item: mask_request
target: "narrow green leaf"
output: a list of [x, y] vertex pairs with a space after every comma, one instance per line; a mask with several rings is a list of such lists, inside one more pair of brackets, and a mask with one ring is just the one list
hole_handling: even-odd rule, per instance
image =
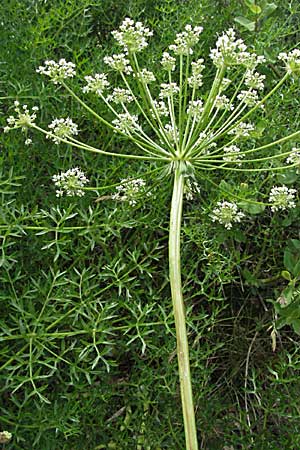
[[235, 22], [241, 25], [250, 31], [254, 31], [255, 29], [255, 22], [248, 19], [244, 17], [240, 16], [236, 17], [234, 19]]

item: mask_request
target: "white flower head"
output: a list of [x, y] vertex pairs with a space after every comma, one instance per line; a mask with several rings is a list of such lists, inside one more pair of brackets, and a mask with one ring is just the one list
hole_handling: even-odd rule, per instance
[[175, 70], [176, 60], [175, 58], [171, 56], [168, 52], [164, 52], [162, 56], [161, 64], [164, 70], [169, 71], [173, 71]]
[[15, 108], [13, 109], [16, 113], [16, 117], [12, 116], [12, 115], [7, 118], [7, 126], [3, 128], [5, 133], [13, 129], [22, 128], [20, 129], [24, 132], [29, 128], [35, 124], [35, 120], [37, 116], [36, 114], [39, 109], [37, 106], [32, 107], [30, 113], [29, 107], [25, 104], [21, 106], [20, 105], [19, 101], [16, 100], [14, 103]]
[[155, 75], [150, 71], [145, 68], [143, 68], [138, 74], [137, 76], [143, 83], [148, 84], [152, 82], [156, 81]]
[[172, 144], [178, 141], [178, 137], [179, 135], [177, 127], [174, 128], [174, 126], [170, 124], [166, 124], [164, 127], [164, 131], [167, 137], [167, 138]]
[[273, 186], [270, 192], [269, 197], [269, 202], [273, 204], [270, 209], [274, 212], [278, 211], [282, 211], [296, 207], [295, 199], [296, 193], [297, 195], [297, 190], [289, 188], [288, 188], [284, 185], [279, 187], [277, 186]]
[[227, 78], [223, 78], [220, 86], [219, 91], [220, 93], [224, 91], [225, 91], [232, 81], [233, 80], [231, 80]]
[[113, 54], [112, 56], [108, 56], [104, 57], [104, 63], [108, 65], [114, 70], [118, 71], [119, 72], [123, 72], [128, 75], [133, 71], [132, 67], [131, 67], [129, 59], [127, 59], [125, 53], [120, 53], [122, 54]]
[[200, 194], [200, 188], [199, 184], [194, 180], [189, 178], [187, 179], [186, 179], [184, 187], [184, 193], [186, 200], [190, 201], [194, 199], [195, 197], [196, 196]]
[[161, 98], [165, 98], [170, 97], [175, 94], [179, 92], [179, 90], [180, 90], [178, 86], [175, 82], [170, 82], [172, 83], [163, 83], [160, 85], [161, 89], [159, 96]]
[[300, 49], [295, 49], [288, 53], [283, 52], [278, 55], [278, 59], [283, 61], [285, 63], [286, 67], [288, 73], [292, 74], [300, 74]]
[[299, 173], [300, 169], [300, 149], [294, 147], [291, 152], [286, 161], [287, 164], [296, 165], [297, 169], [297, 173]]
[[224, 150], [224, 154], [223, 159], [225, 162], [232, 162], [236, 163], [237, 162], [240, 167], [241, 163], [239, 161], [245, 156], [243, 155], [245, 154], [241, 153], [240, 148], [234, 145], [230, 145], [232, 146], [224, 147], [223, 152]]
[[219, 37], [216, 43], [216, 48], [211, 50], [210, 56], [214, 64], [218, 67], [226, 66], [230, 66], [243, 65], [249, 68], [253, 69], [259, 64], [265, 61], [265, 59], [263, 56], [259, 56], [254, 53], [248, 53], [247, 48], [242, 39], [236, 39], [236, 35], [234, 29], [230, 28]]
[[115, 87], [111, 95], [108, 96], [107, 99], [108, 102], [112, 102], [118, 104], [122, 104], [129, 103], [133, 101], [133, 96], [132, 96], [130, 91], [127, 89], [117, 87], [116, 89]]
[[218, 202], [216, 208], [213, 209], [211, 218], [213, 222], [218, 222], [224, 226], [228, 230], [232, 229], [232, 224], [241, 222], [241, 219], [246, 215], [240, 211], [238, 209], [237, 205], [234, 203], [225, 201], [221, 202]]
[[[245, 104], [250, 107], [255, 106], [259, 101], [259, 99], [258, 94], [256, 90], [243, 90], [238, 94], [237, 98]], [[261, 107], [265, 106], [262, 103]]]
[[64, 194], [67, 196], [77, 196], [82, 197], [84, 194], [83, 188], [89, 181], [83, 172], [77, 167], [70, 169], [57, 175], [53, 175], [52, 180], [57, 188], [56, 192], [56, 196], [59, 197], [63, 196]]
[[117, 192], [112, 195], [112, 199], [119, 201], [126, 202], [131, 206], [135, 206], [137, 203], [139, 197], [142, 197], [151, 195], [150, 192], [146, 192], [146, 182], [140, 178], [132, 180], [126, 179], [122, 179], [120, 185], [115, 188]]
[[202, 86], [203, 84], [203, 77], [201, 73], [197, 74], [193, 74], [189, 77], [188, 78], [188, 82], [189, 86], [196, 89]]
[[88, 93], [90, 92], [98, 94], [96, 95], [101, 95], [104, 90], [109, 86], [109, 83], [107, 79], [107, 75], [103, 73], [99, 74], [96, 74], [92, 76], [85, 76], [84, 78], [87, 83], [82, 89], [83, 93]]
[[229, 135], [235, 135], [236, 139], [237, 138], [249, 137], [251, 132], [255, 130], [255, 129], [254, 125], [250, 123], [240, 122], [240, 123], [236, 125], [233, 129], [228, 132]]
[[63, 58], [56, 62], [52, 60], [48, 60], [44, 62], [44, 66], [39, 66], [36, 72], [50, 77], [53, 83], [56, 84], [61, 83], [65, 79], [74, 77], [76, 74], [75, 68], [75, 64], [71, 62], [68, 62]]
[[194, 28], [190, 25], [186, 25], [184, 31], [176, 35], [176, 38], [173, 45], [168, 46], [170, 50], [174, 51], [175, 54], [180, 55], [189, 55], [193, 53], [192, 47], [199, 42], [199, 37], [203, 30], [203, 28], [199, 26], [194, 27]]
[[196, 100], [190, 101], [187, 109], [187, 113], [192, 115], [191, 116], [198, 122], [200, 120], [204, 109], [203, 106], [203, 101], [200, 99]]
[[58, 144], [62, 141], [59, 139], [64, 139], [78, 134], [78, 126], [69, 117], [65, 119], [63, 118], [57, 118], [52, 121], [48, 126], [52, 135], [46, 135], [46, 137], [52, 140], [56, 143], [54, 144]]
[[202, 77], [203, 79], [202, 73], [205, 67], [204, 63], [203, 65], [204, 59], [201, 58], [191, 63], [192, 74], [188, 79], [188, 84], [192, 87], [198, 88], [202, 86], [203, 82]]
[[260, 74], [257, 72], [248, 69], [247, 71], [246, 69], [245, 80], [245, 84], [248, 88], [256, 90], [263, 90], [264, 88], [264, 81], [266, 77], [265, 75]]
[[154, 109], [155, 109], [158, 115], [161, 116], [168, 117], [169, 115], [169, 110], [166, 104], [163, 100], [158, 101], [154, 99], [152, 103], [153, 103], [153, 107], [151, 110], [153, 114], [153, 117], [155, 117], [155, 113]]
[[225, 95], [217, 95], [216, 97], [214, 106], [218, 109], [225, 110], [233, 110], [234, 108], [235, 107], [231, 104], [230, 103], [230, 99]]
[[122, 133], [129, 135], [136, 129], [139, 129], [138, 118], [136, 115], [131, 115], [131, 114], [127, 112], [118, 115], [118, 119], [114, 119], [112, 122], [115, 128], [116, 128], [115, 133], [118, 130]]
[[152, 36], [153, 32], [148, 28], [143, 26], [142, 22], [135, 22], [129, 18], [125, 18], [118, 30], [113, 31], [112, 34], [114, 37], [127, 53], [134, 53], [142, 51], [148, 44], [146, 38]]

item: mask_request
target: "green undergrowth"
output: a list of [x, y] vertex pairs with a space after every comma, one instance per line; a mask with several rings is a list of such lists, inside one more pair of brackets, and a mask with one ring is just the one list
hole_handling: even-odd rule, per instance
[[[0, 429], [13, 433], [12, 441], [4, 448], [17, 450], [184, 449], [184, 440], [177, 369], [176, 344], [168, 277], [167, 245], [171, 178], [163, 177], [157, 166], [104, 158], [66, 148], [34, 134], [32, 146], [24, 146], [23, 137], [17, 133], [1, 134], [0, 221], [1, 250], [0, 291]], [[300, 448], [299, 417], [300, 361], [297, 328], [299, 295], [297, 287], [299, 273], [292, 271], [298, 262], [300, 205], [286, 214], [276, 214], [255, 204], [243, 206], [248, 218], [229, 231], [211, 222], [210, 214], [216, 201], [249, 199], [266, 202], [272, 185], [282, 184], [299, 189], [299, 173], [291, 170], [273, 175], [263, 172], [245, 177], [239, 173], [217, 174], [209, 180], [205, 173], [197, 180], [201, 188], [200, 195], [185, 205], [182, 238], [182, 270], [187, 312], [191, 365], [200, 448], [211, 450], [266, 449], [295, 450]], [[159, 47], [162, 51], [186, 23], [205, 26], [200, 53], [207, 54], [215, 41], [216, 34], [234, 25], [249, 46], [267, 57], [264, 72], [269, 89], [275, 85], [281, 74], [276, 64], [277, 53], [299, 46], [299, 2], [275, 2], [278, 8], [252, 31], [235, 22], [234, 18], [241, 16], [254, 20], [243, 1], [119, 1], [30, 1], [4, 0], [2, 4], [0, 73], [1, 127], [5, 124], [15, 99], [41, 109], [41, 122], [47, 124], [54, 117], [72, 117], [88, 142], [100, 142], [103, 148], [135, 150], [130, 145], [94, 122], [62, 89], [44, 81], [34, 70], [45, 60], [63, 57], [76, 63], [81, 77], [95, 70], [104, 71], [102, 58], [117, 51], [110, 34], [126, 15], [146, 23], [156, 31], [147, 54], [147, 64], [158, 66], [153, 56]], [[259, 130], [261, 145], [299, 129], [299, 80], [289, 83], [269, 101]], [[82, 199], [56, 198], [51, 175], [79, 165], [89, 177], [91, 189]], [[122, 178], [144, 177], [151, 194], [130, 208], [109, 198]], [[292, 295], [292, 308], [283, 321], [276, 299]], [[95, 107], [103, 113], [103, 106], [95, 99]], [[285, 150], [291, 144], [285, 144], [273, 152]]]

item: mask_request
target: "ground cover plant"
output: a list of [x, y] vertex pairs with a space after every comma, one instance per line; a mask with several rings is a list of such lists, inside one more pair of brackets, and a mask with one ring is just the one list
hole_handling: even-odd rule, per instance
[[[16, 344], [16, 356], [4, 357], [4, 368], [10, 373], [3, 392], [15, 391], [6, 401], [13, 415], [2, 415], [7, 424], [17, 423], [15, 444], [25, 449], [27, 444], [55, 448], [59, 438], [65, 448], [82, 448], [83, 435], [89, 448], [153, 448], [184, 448], [179, 407], [177, 418], [170, 414], [177, 397], [174, 352], [174, 327], [168, 294], [168, 272], [165, 255], [169, 196], [171, 177], [157, 180], [153, 162], [143, 166], [133, 163], [130, 167], [131, 179], [141, 172], [156, 195], [147, 196], [147, 190], [134, 200], [129, 215], [121, 186], [116, 193], [121, 178], [128, 178], [128, 165], [114, 161], [101, 163], [81, 153], [74, 158], [81, 164], [100, 164], [101, 176], [95, 178], [94, 190], [98, 197], [94, 206], [85, 197], [76, 202], [61, 198], [60, 205], [53, 208], [55, 197], [54, 189], [48, 208], [23, 207], [16, 202], [14, 190], [23, 181], [12, 173], [3, 178], [3, 195], [12, 202], [3, 215], [3, 255], [5, 296], [10, 296], [10, 308], [17, 312], [3, 322], [4, 342]], [[271, 395], [274, 379], [279, 380], [276, 397], [289, 398], [296, 384], [292, 382], [288, 394], [282, 392], [280, 380], [288, 379], [287, 373], [297, 370], [297, 342], [293, 335], [289, 352], [274, 360], [270, 346], [269, 395], [262, 395], [267, 370], [259, 361], [249, 369], [251, 352], [264, 354], [264, 343], [270, 339], [271, 309], [265, 303], [271, 291], [266, 288], [258, 306], [252, 301], [264, 282], [260, 279], [266, 261], [273, 267], [274, 256], [268, 242], [269, 224], [255, 215], [264, 207], [258, 202], [261, 196], [275, 185], [273, 176], [264, 174], [241, 179], [238, 172], [224, 179], [201, 177], [201, 192], [188, 199], [184, 222], [183, 274], [187, 311], [192, 368], [197, 374], [195, 403], [199, 416], [202, 448], [221, 448], [227, 445], [254, 445], [267, 448], [273, 437], [272, 445], [295, 446], [295, 437], [290, 441], [290, 434], [273, 435], [277, 425], [295, 430], [297, 403], [289, 399], [287, 411], [274, 407], [278, 401]], [[285, 252], [286, 278], [289, 285], [282, 299], [297, 301], [297, 247], [296, 236], [289, 231], [292, 241]], [[244, 225], [229, 231], [220, 225], [212, 228], [212, 218], [230, 227], [230, 222], [213, 205], [221, 201], [223, 208], [225, 192], [228, 209], [238, 198], [244, 214], [251, 214]], [[292, 208], [287, 216], [268, 213], [272, 221], [272, 236], [278, 250], [284, 246], [283, 229], [297, 220], [297, 208]], [[125, 143], [113, 133], [108, 133], [93, 126], [84, 136], [105, 139], [108, 152], [111, 147], [129, 153]], [[295, 183], [286, 191], [273, 191], [273, 195], [286, 194], [293, 195], [297, 176], [296, 159], [287, 163], [295, 166], [282, 175], [286, 184]], [[84, 130], [90, 118], [66, 96], [65, 113], [82, 118], [78, 128]], [[58, 149], [54, 141], [52, 148], [56, 153], [61, 172], [73, 159], [70, 148]], [[282, 140], [281, 158], [297, 157], [295, 141], [288, 148]], [[45, 427], [38, 430], [30, 412], [32, 405], [40, 412], [39, 421], [47, 416]], [[255, 235], [250, 247], [246, 237], [256, 223], [262, 230], [262, 241]], [[263, 240], [265, 250], [257, 266], [250, 255], [257, 253]], [[271, 142], [261, 135], [266, 122], [261, 118], [256, 137]], [[221, 164], [240, 163], [235, 152], [227, 153], [226, 158], [236, 157]], [[34, 135], [33, 146], [27, 153], [40, 157]], [[65, 177], [61, 175], [54, 179], [60, 192]], [[232, 351], [246, 333], [245, 347]], [[234, 393], [235, 399], [226, 396], [226, 406], [219, 399], [227, 392]], [[49, 441], [45, 441], [44, 432], [57, 429]], [[249, 306], [242, 306], [241, 297], [250, 298]], [[297, 327], [294, 313], [287, 322]], [[236, 278], [239, 273], [245, 281], [239, 285]], [[28, 205], [45, 204], [42, 198]], [[228, 407], [232, 409], [232, 418], [225, 416]], [[96, 420], [90, 406], [99, 411]], [[287, 88], [292, 91], [298, 86], [295, 82]], [[265, 272], [266, 284], [273, 281]], [[252, 206], [241, 201], [251, 198]], [[157, 426], [165, 432], [158, 437]], [[224, 345], [224, 329], [229, 331]], [[32, 276], [33, 263], [38, 276]], [[231, 299], [229, 313], [226, 297]], [[229, 354], [232, 364], [225, 364]], [[199, 225], [199, 209], [203, 211]], [[23, 279], [27, 272], [31, 279]], [[55, 94], [61, 99], [61, 90]], [[41, 238], [44, 248], [41, 256]], [[193, 249], [195, 257], [189, 257]]]

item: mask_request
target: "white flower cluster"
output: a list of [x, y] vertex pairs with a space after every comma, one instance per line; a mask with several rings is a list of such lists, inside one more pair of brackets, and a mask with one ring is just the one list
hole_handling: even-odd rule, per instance
[[234, 145], [230, 145], [232, 146], [226, 147], [225, 146], [223, 150], [225, 155], [223, 156], [223, 160], [227, 162], [238, 162], [238, 166], [242, 165], [239, 162], [245, 156], [243, 155], [245, 154], [241, 153], [240, 148]]
[[174, 126], [170, 124], [166, 124], [164, 127], [164, 131], [167, 137], [167, 139], [171, 142], [169, 143], [174, 143], [178, 141], [178, 137], [179, 135], [177, 127], [174, 128]]
[[77, 196], [81, 197], [84, 195], [84, 191], [82, 189], [89, 181], [81, 170], [77, 167], [75, 167], [52, 177], [52, 180], [57, 188], [56, 193], [56, 197], [61, 197], [65, 194], [67, 196]]
[[148, 28], [144, 27], [141, 22], [135, 22], [129, 18], [125, 18], [120, 27], [119, 30], [113, 31], [112, 34], [114, 37], [127, 53], [134, 53], [139, 52], [145, 48], [148, 44], [146, 38], [152, 36], [153, 32]]
[[154, 99], [152, 103], [153, 103], [153, 107], [151, 110], [154, 118], [155, 116], [154, 107], [160, 117], [161, 116], [168, 117], [169, 115], [169, 110], [166, 104], [163, 100], [159, 101], [158, 101]]
[[211, 50], [210, 55], [213, 62], [217, 67], [237, 65], [244, 65], [249, 68], [253, 69], [259, 64], [265, 61], [265, 58], [262, 56], [258, 56], [254, 53], [250, 54], [247, 50], [247, 47], [242, 39], [236, 39], [234, 28], [230, 28], [219, 37], [216, 43], [216, 48]]
[[233, 80], [231, 80], [227, 78], [223, 78], [220, 86], [219, 91], [220, 93], [224, 91], [225, 91], [232, 81]]
[[118, 118], [113, 120], [112, 122], [115, 128], [116, 128], [115, 133], [117, 129], [118, 130], [123, 133], [126, 134], [131, 134], [134, 128], [135, 129], [139, 128], [138, 122], [138, 118], [136, 115], [132, 115], [127, 112], [126, 113], [120, 114], [119, 113]]
[[296, 207], [295, 199], [296, 193], [297, 195], [297, 190], [289, 188], [288, 188], [284, 185], [279, 187], [275, 186], [271, 189], [269, 196], [269, 202], [274, 204], [271, 206], [271, 210], [274, 212], [278, 211], [282, 211]]
[[119, 72], [123, 72], [128, 75], [133, 71], [132, 67], [131, 67], [129, 59], [127, 59], [124, 53], [119, 53], [121, 54], [114, 54], [111, 56], [107, 56], [103, 59], [105, 64], [109, 65], [112, 69], [117, 71]]
[[156, 81], [155, 75], [150, 71], [144, 68], [143, 68], [137, 76], [143, 83], [148, 84], [152, 82]]
[[173, 71], [175, 70], [176, 60], [175, 58], [171, 56], [168, 52], [164, 52], [162, 56], [161, 64], [164, 70], [168, 71]]
[[128, 202], [129, 206], [135, 206], [137, 203], [138, 197], [143, 197], [151, 194], [145, 192], [146, 183], [143, 179], [139, 178], [139, 179], [130, 180], [126, 179], [122, 179], [120, 185], [116, 187], [116, 193], [112, 195], [112, 199], [124, 202]]
[[203, 30], [203, 28], [199, 26], [192, 28], [192, 26], [188, 24], [183, 32], [176, 34], [175, 44], [170, 45], [168, 48], [178, 55], [191, 55], [193, 52], [192, 47], [199, 42], [199, 37]]
[[[17, 113], [17, 117], [12, 116], [12, 115], [7, 118], [7, 122], [8, 126], [4, 127], [4, 132], [8, 132], [12, 129], [22, 128], [22, 131], [26, 131], [30, 127], [33, 125], [36, 118], [36, 112], [40, 109], [36, 106], [32, 107], [32, 111], [31, 114], [27, 105], [25, 103], [20, 109], [20, 103], [16, 100], [14, 103], [15, 109], [13, 110]], [[28, 142], [25, 144], [27, 145], [30, 143]]]
[[240, 122], [240, 123], [236, 125], [233, 129], [228, 132], [229, 135], [235, 135], [236, 139], [237, 138], [249, 137], [252, 130], [253, 132], [255, 129], [254, 125], [250, 123]]
[[262, 75], [257, 72], [247, 69], [245, 75], [245, 84], [248, 88], [256, 90], [263, 90], [264, 88], [264, 81], [266, 77], [265, 75]]
[[291, 152], [287, 159], [286, 158], [286, 163], [288, 164], [292, 164], [297, 165], [297, 173], [299, 173], [300, 169], [300, 149], [294, 147]]
[[187, 113], [192, 115], [191, 116], [198, 122], [200, 120], [204, 109], [203, 106], [203, 102], [201, 99], [197, 99], [189, 102], [189, 105], [187, 109]]
[[188, 85], [194, 88], [198, 88], [202, 86], [203, 82], [202, 77], [203, 79], [202, 72], [206, 66], [202, 63], [205, 61], [201, 58], [196, 61], [191, 63], [192, 75], [188, 79]]
[[233, 110], [234, 108], [235, 107], [231, 104], [230, 103], [230, 99], [225, 95], [217, 95], [215, 99], [215, 103], [214, 105], [217, 109], [229, 110]]
[[75, 64], [71, 62], [68, 62], [63, 58], [56, 62], [52, 60], [48, 60], [44, 62], [44, 66], [39, 66], [36, 72], [50, 77], [54, 84], [60, 83], [63, 79], [70, 78], [76, 75]]
[[228, 230], [232, 229], [232, 224], [241, 222], [241, 219], [246, 215], [240, 211], [238, 209], [237, 205], [234, 203], [225, 201], [221, 202], [218, 202], [216, 208], [213, 209], [211, 218], [213, 222], [218, 222], [224, 226]]
[[102, 93], [109, 85], [110, 84], [107, 79], [107, 75], [103, 73], [99, 74], [95, 74], [94, 76], [85, 76], [84, 78], [87, 83], [87, 85], [82, 88], [83, 93], [88, 93], [90, 92], [98, 94], [96, 95], [101, 95]]
[[283, 61], [286, 65], [287, 72], [291, 74], [292, 73], [300, 73], [300, 49], [295, 49], [288, 53], [283, 52], [278, 55], [278, 59]]
[[120, 104], [129, 103], [133, 101], [133, 96], [132, 96], [130, 91], [127, 89], [116, 87], [118, 88], [114, 88], [112, 94], [106, 97], [108, 102], [112, 102], [118, 104]]
[[180, 89], [179, 88], [175, 82], [170, 82], [172, 83], [163, 83], [160, 85], [161, 89], [159, 96], [161, 98], [165, 98], [170, 97], [174, 94], [178, 93]]
[[62, 141], [59, 139], [64, 139], [78, 134], [78, 126], [69, 117], [65, 119], [63, 118], [57, 118], [52, 121], [48, 126], [48, 127], [51, 131], [51, 137], [50, 135], [46, 135], [46, 137], [52, 140], [56, 143], [54, 144], [58, 144]]
[[[250, 107], [255, 106], [259, 101], [259, 99], [258, 94], [256, 90], [243, 90], [238, 94], [237, 98], [245, 104]], [[265, 105], [261, 105], [262, 108]]]
[[200, 194], [200, 187], [196, 180], [192, 180], [188, 178], [185, 183], [184, 188], [184, 193], [186, 200], [190, 201], [194, 199], [196, 194], [197, 195]]

